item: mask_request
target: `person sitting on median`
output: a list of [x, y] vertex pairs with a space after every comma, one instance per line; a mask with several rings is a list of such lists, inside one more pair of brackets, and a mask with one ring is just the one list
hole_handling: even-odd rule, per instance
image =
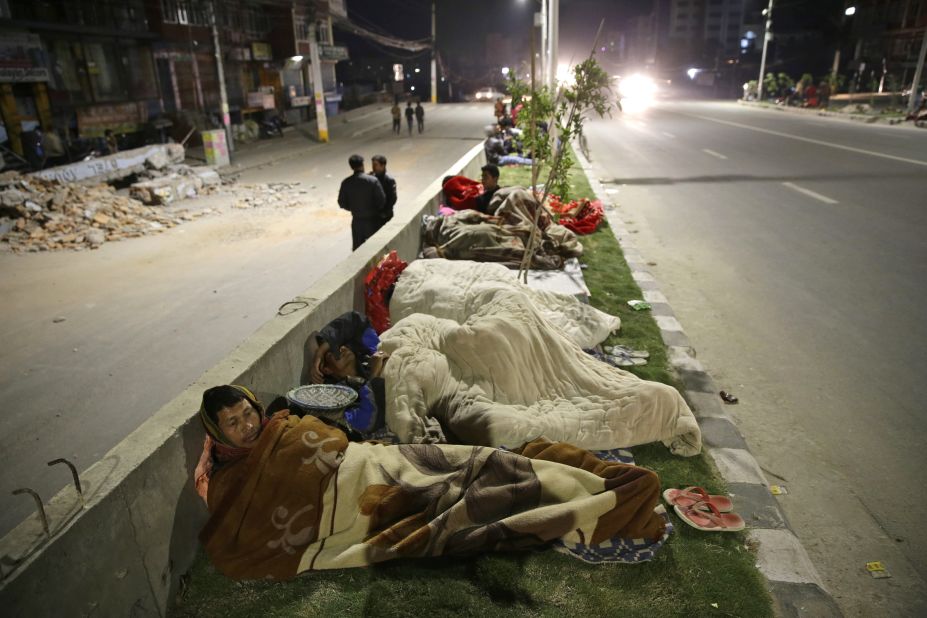
[[500, 174], [498, 166], [490, 163], [481, 167], [481, 180], [484, 191], [476, 199], [476, 210], [485, 214], [492, 214], [490, 211], [490, 203], [494, 194], [498, 191], [500, 187], [498, 182]]
[[[586, 450], [538, 438], [513, 451], [484, 447], [426, 444], [387, 445], [349, 442], [344, 433], [310, 415], [300, 417], [283, 410], [268, 418], [256, 397], [244, 386], [222, 385], [204, 391], [199, 415], [211, 443], [196, 470], [197, 487], [205, 490], [210, 517], [199, 536], [210, 562], [224, 575], [235, 580], [288, 580], [303, 572], [366, 566], [397, 558], [471, 555], [482, 551], [518, 551], [549, 546], [589, 563], [648, 560], [666, 539], [666, 523], [656, 510], [660, 497], [660, 480], [654, 472], [632, 465], [602, 461]], [[614, 550], [631, 542], [636, 550], [631, 557]]]

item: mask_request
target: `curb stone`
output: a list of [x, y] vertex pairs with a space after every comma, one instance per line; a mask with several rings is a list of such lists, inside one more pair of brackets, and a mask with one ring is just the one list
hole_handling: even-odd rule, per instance
[[[646, 263], [614, 207], [603, 198], [607, 220], [625, 256], [633, 277], [640, 287], [646, 301], [654, 303], [652, 313], [668, 351], [668, 360], [684, 384], [684, 397], [693, 410], [702, 431], [703, 449], [713, 460], [726, 482], [737, 508], [748, 524], [747, 535], [748, 543], [757, 547], [757, 568], [764, 576], [771, 594], [776, 615], [788, 617], [812, 616], [817, 617], [842, 617], [842, 613], [830, 594], [823, 587], [820, 576], [770, 490], [760, 465], [752, 455], [743, 436], [718, 401], [718, 387], [699, 361], [682, 326], [652, 274], [646, 270]], [[596, 196], [608, 195], [594, 173], [592, 166], [578, 147], [574, 147], [575, 154]]]

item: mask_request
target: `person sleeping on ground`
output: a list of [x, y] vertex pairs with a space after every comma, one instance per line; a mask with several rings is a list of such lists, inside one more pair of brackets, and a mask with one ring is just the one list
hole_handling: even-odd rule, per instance
[[199, 415], [209, 437], [195, 475], [197, 488], [205, 491], [210, 517], [199, 538], [216, 569], [232, 579], [288, 579], [306, 571], [365, 566], [396, 558], [465, 555], [486, 551], [514, 551], [547, 546], [590, 562], [627, 561], [615, 548], [630, 544], [655, 550], [665, 540], [665, 522], [659, 511], [660, 482], [656, 474], [639, 467], [601, 460], [575, 446], [538, 439], [510, 451], [476, 446], [420, 444], [395, 445], [349, 442], [344, 433], [308, 414], [301, 418], [283, 410], [267, 418], [255, 396], [243, 386], [215, 386], [204, 393]]
[[[497, 286], [456, 287], [460, 302], [441, 302], [451, 297], [435, 288], [424, 289], [418, 274], [434, 274], [429, 267], [419, 273], [413, 262], [398, 281], [391, 306], [429, 305], [444, 318], [417, 312], [405, 316], [383, 334], [378, 348], [363, 316], [345, 313], [320, 332], [321, 344], [313, 359], [309, 378], [351, 385], [368, 382], [374, 396], [375, 420], [360, 431], [373, 431], [384, 424], [404, 443], [453, 443], [510, 447], [543, 437], [595, 450], [619, 448], [661, 441], [677, 455], [690, 456], [701, 452], [701, 435], [696, 419], [678, 392], [669, 385], [646, 381], [592, 357], [564, 333], [569, 313], [562, 312], [564, 327], [551, 323], [539, 306], [552, 295], [533, 295], [512, 279], [510, 283], [500, 279]], [[598, 319], [596, 314], [587, 313], [587, 319]], [[351, 424], [352, 410], [345, 414]], [[331, 350], [339, 350], [340, 359]]]

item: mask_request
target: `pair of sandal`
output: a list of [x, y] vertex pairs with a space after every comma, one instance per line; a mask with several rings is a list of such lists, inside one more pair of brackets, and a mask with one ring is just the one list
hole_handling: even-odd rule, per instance
[[742, 517], [733, 512], [733, 504], [729, 497], [717, 495], [709, 495], [703, 488], [694, 486], [683, 489], [668, 489], [663, 492], [663, 497], [666, 502], [674, 507], [674, 511], [684, 522], [701, 531], [734, 532], [744, 530], [746, 525]]

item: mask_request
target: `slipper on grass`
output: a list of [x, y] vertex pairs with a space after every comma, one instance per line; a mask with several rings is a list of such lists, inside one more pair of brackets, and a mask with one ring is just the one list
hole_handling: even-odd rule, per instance
[[700, 502], [688, 507], [674, 506], [675, 512], [684, 522], [701, 531], [718, 532], [734, 532], [744, 530], [746, 525], [742, 517], [734, 513], [721, 513], [712, 503]]
[[665, 490], [662, 495], [664, 500], [669, 504], [675, 506], [689, 507], [701, 502], [707, 502], [713, 504], [721, 513], [725, 513], [733, 511], [733, 504], [729, 497], [720, 495], [710, 495], [701, 487], [694, 486], [683, 489], [675, 489], [673, 488]]

